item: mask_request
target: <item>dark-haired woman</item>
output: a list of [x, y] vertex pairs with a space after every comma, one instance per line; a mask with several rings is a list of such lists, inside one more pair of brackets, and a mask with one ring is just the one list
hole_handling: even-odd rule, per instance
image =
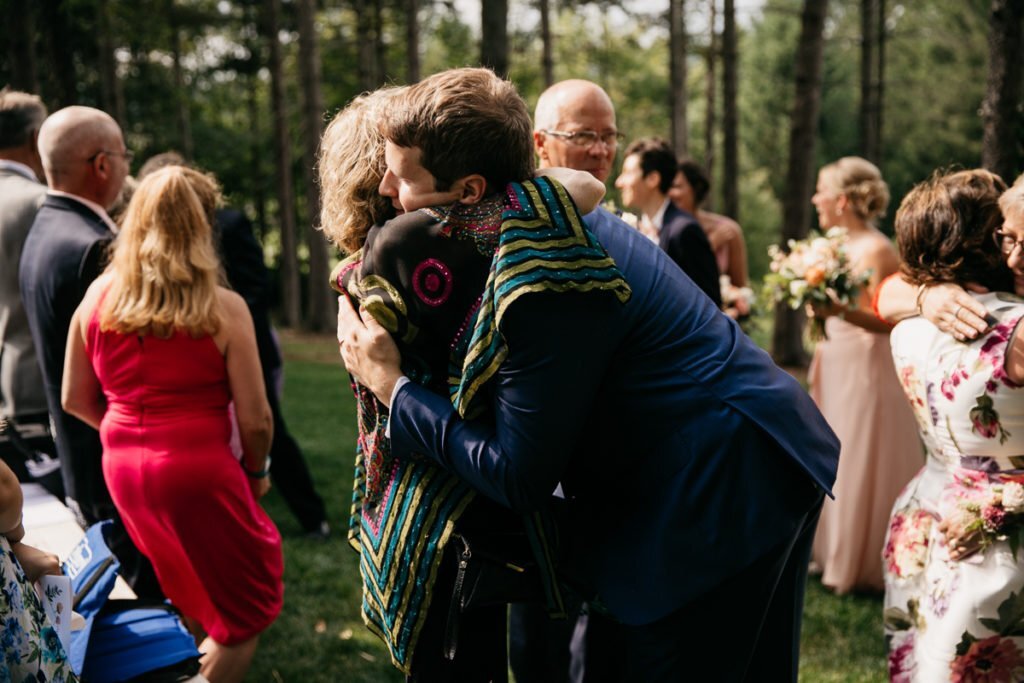
[[[1005, 294], [990, 293], [973, 296], [991, 314], [994, 324], [980, 338], [965, 344], [921, 316], [902, 321], [892, 332], [893, 355], [902, 386], [914, 411], [928, 454], [926, 467], [909, 483], [894, 505], [884, 552], [886, 583], [885, 608], [890, 678], [895, 681], [1024, 680], [1024, 640], [1017, 598], [1024, 586], [1024, 570], [1016, 555], [1024, 521], [1024, 395], [1024, 343], [1017, 331], [1024, 314], [1024, 301]], [[921, 294], [939, 284], [998, 292], [1013, 288], [1013, 276], [1004, 261], [1003, 241], [998, 235], [1003, 219], [997, 202], [1006, 185], [988, 171], [974, 170], [936, 176], [914, 188], [905, 199], [895, 221], [904, 277]]]

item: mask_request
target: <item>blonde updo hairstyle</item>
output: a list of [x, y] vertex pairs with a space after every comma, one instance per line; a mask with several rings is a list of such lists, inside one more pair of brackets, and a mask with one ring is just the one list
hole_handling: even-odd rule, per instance
[[214, 212], [220, 200], [219, 186], [211, 176], [184, 166], [167, 166], [145, 177], [139, 184], [126, 210], [123, 225], [114, 243], [111, 262], [106, 271], [113, 277], [100, 310], [100, 328], [127, 334], [152, 334], [160, 338], [169, 338], [176, 330], [184, 331], [195, 337], [217, 333], [221, 320], [216, 288], [225, 281], [214, 243], [212, 224]]
[[860, 219], [872, 224], [885, 214], [890, 198], [888, 186], [882, 178], [878, 167], [869, 161], [860, 157], [848, 156], [840, 159], [823, 167], [820, 172], [827, 185], [837, 194], [847, 196], [849, 210]]
[[391, 87], [358, 96], [335, 117], [327, 127], [322, 137], [318, 165], [321, 190], [321, 229], [332, 243], [348, 254], [361, 248], [370, 227], [389, 218], [393, 211], [390, 201], [379, 194], [378, 189], [386, 169], [384, 158], [385, 140], [380, 127], [389, 101], [404, 88]]

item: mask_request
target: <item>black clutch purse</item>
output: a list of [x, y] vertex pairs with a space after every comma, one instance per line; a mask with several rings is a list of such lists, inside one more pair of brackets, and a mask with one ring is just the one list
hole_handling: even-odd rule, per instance
[[557, 575], [558, 530], [552, 508], [545, 512], [522, 516], [514, 526], [490, 525], [465, 528], [452, 536], [450, 543], [457, 564], [445, 635], [445, 655], [450, 661], [455, 655], [461, 614], [476, 608], [515, 603], [531, 602], [546, 605], [551, 618], [565, 618], [568, 612], [563, 599], [564, 588]]

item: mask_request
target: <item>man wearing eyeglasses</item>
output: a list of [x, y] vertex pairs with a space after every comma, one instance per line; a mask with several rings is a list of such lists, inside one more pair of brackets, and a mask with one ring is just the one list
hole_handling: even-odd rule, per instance
[[602, 182], [606, 182], [610, 176], [618, 145], [624, 136], [617, 130], [614, 107], [607, 93], [596, 84], [586, 80], [572, 79], [553, 84], [539, 97], [534, 116], [534, 141], [540, 168], [563, 167], [589, 172]]
[[110, 115], [91, 107], [71, 106], [53, 113], [40, 128], [38, 138], [39, 151], [49, 190], [29, 231], [20, 260], [19, 283], [43, 378], [43, 386], [55, 431], [55, 437], [68, 504], [83, 525], [114, 518], [114, 530], [108, 543], [121, 564], [121, 574], [141, 597], [162, 597], [151, 566], [132, 544], [113, 506], [101, 469], [102, 448], [97, 432], [61, 409], [61, 385], [64, 368], [64, 355], [71, 318], [86, 290], [105, 265], [105, 253], [117, 227], [106, 212], [115, 201], [130, 170], [131, 152], [126, 148], [120, 127]]

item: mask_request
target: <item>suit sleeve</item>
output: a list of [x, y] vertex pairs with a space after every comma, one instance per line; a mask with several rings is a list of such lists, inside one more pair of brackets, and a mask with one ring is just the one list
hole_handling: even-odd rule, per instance
[[79, 267], [78, 277], [79, 293], [79, 298], [83, 297], [89, 286], [103, 271], [107, 264], [111, 239], [99, 239], [91, 244], [84, 252]]
[[684, 228], [674, 233], [668, 242], [667, 253], [694, 282], [710, 297], [717, 307], [721, 308], [721, 293], [718, 268], [710, 244], [698, 223], [689, 221]]
[[607, 337], [608, 308], [617, 304], [612, 297], [594, 294], [539, 294], [525, 296], [507, 311], [502, 328], [510, 350], [495, 379], [492, 420], [462, 420], [447, 399], [410, 382], [398, 391], [391, 408], [392, 450], [401, 458], [416, 452], [433, 459], [485, 495], [506, 506], [524, 512], [540, 507], [550, 496], [563, 473], [583, 429], [607, 363], [608, 349], [600, 342]]

